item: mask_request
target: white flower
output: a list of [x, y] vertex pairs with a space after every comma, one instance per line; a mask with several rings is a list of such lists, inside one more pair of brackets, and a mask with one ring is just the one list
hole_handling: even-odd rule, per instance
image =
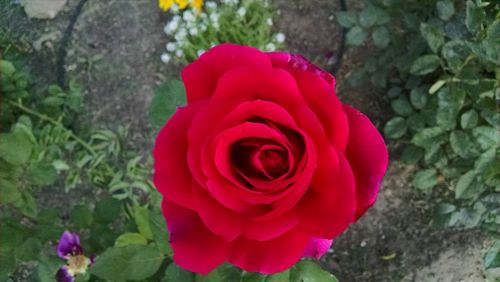
[[211, 1], [207, 1], [205, 4], [205, 5], [207, 9], [211, 9], [215, 10], [217, 8], [217, 4], [215, 2]]
[[267, 20], [267, 24], [270, 26], [272, 26], [273, 22], [271, 18], [268, 18]]
[[214, 14], [210, 14], [210, 20], [213, 22], [218, 22], [219, 18], [219, 14], [217, 13], [212, 13]]
[[189, 30], [189, 34], [190, 34], [194, 36], [198, 34], [198, 28], [196, 27], [191, 27]]
[[215, 22], [214, 21], [213, 26], [216, 30], [219, 30], [220, 27], [219, 22]]
[[244, 7], [240, 7], [237, 11], [237, 12], [240, 17], [244, 17], [246, 13], [246, 9]]
[[178, 25], [178, 21], [173, 20], [167, 24], [164, 28], [164, 32], [167, 34], [171, 34], [172, 33], [177, 29]]
[[161, 56], [161, 61], [165, 63], [167, 63], [171, 60], [171, 56], [169, 54], [165, 53], [164, 52]]
[[275, 37], [277, 42], [279, 43], [283, 43], [285, 40], [285, 36], [284, 34], [280, 32], [281, 33], [277, 33]]
[[238, 4], [238, 0], [222, 0], [222, 3], [228, 5], [236, 5]]
[[180, 58], [183, 57], [184, 53], [183, 54], [183, 50], [179, 49], [177, 51], [176, 49], [175, 55]]
[[181, 17], [179, 15], [175, 15], [172, 19], [172, 21], [178, 22], [177, 23], [181, 21]]
[[266, 50], [269, 51], [274, 51], [276, 50], [276, 46], [272, 43], [268, 43], [265, 47]]
[[176, 44], [172, 42], [170, 42], [166, 44], [166, 50], [172, 52], [173, 50], [174, 52], [176, 48]]
[[198, 50], [197, 53], [198, 56], [200, 56], [206, 51], [204, 50]]
[[183, 15], [183, 19], [187, 22], [191, 22], [195, 21], [196, 17], [194, 15], [190, 10], [186, 11], [185, 11]]
[[177, 33], [176, 32], [175, 37], [176, 41], [181, 42], [186, 38], [187, 34], [187, 33], [186, 29], [182, 28], [183, 29], [179, 29]]

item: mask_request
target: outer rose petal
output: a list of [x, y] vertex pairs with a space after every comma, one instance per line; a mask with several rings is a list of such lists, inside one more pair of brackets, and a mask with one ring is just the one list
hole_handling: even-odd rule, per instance
[[189, 104], [201, 99], [211, 98], [220, 77], [233, 68], [244, 66], [253, 66], [261, 68], [271, 67], [271, 63], [266, 54], [256, 49], [251, 47], [233, 44], [222, 44], [210, 49], [192, 63], [185, 67], [182, 72], [182, 76], [186, 89], [187, 100]]
[[309, 240], [309, 236], [295, 231], [290, 231], [280, 236], [270, 240], [261, 242], [247, 239], [241, 237], [232, 242], [229, 257], [229, 262], [249, 272], [258, 272], [266, 274], [270, 274], [282, 271], [290, 267], [300, 259]]
[[386, 171], [388, 163], [388, 153], [383, 139], [377, 130], [367, 117], [352, 107], [344, 105], [344, 109], [348, 118], [350, 131], [346, 154], [354, 174], [356, 183], [356, 200], [357, 204], [356, 219], [360, 217], [365, 213], [367, 209], [373, 205], [377, 197], [381, 181]]
[[185, 207], [193, 207], [191, 187], [191, 181], [192, 177], [186, 159], [188, 142], [187, 139], [187, 133], [190, 127], [193, 117], [204, 104], [204, 102], [200, 102], [179, 109], [168, 122], [160, 131], [156, 139], [153, 155], [155, 160], [154, 165], [154, 175], [153, 180], [156, 187], [165, 197]]
[[303, 256], [308, 257], [312, 257], [318, 260], [323, 256], [330, 247], [333, 241], [333, 240], [326, 239], [313, 237], [309, 241], [304, 252]]
[[167, 225], [170, 232], [170, 243], [174, 252], [173, 259], [178, 265], [190, 271], [203, 274], [207, 274], [227, 259], [228, 253], [228, 243], [221, 237], [214, 234], [208, 230], [200, 219], [196, 212], [178, 205], [164, 198], [162, 205], [163, 213], [166, 219]]

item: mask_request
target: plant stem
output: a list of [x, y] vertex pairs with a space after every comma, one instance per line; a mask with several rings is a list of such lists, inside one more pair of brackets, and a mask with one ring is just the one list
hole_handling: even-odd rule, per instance
[[89, 144], [77, 136], [70, 130], [66, 128], [59, 122], [47, 116], [29, 108], [25, 106], [20, 103], [10, 100], [7, 100], [8, 103], [24, 112], [39, 118], [40, 119], [50, 123], [51, 124], [57, 127], [60, 127], [64, 129], [70, 136], [70, 137], [78, 143], [88, 151], [95, 157], [97, 154]]

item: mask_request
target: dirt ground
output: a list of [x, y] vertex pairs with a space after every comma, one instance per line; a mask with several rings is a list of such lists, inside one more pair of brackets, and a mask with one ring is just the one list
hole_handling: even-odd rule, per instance
[[[149, 153], [153, 139], [153, 134], [147, 118], [148, 108], [155, 86], [171, 77], [178, 78], [180, 65], [164, 65], [159, 59], [167, 40], [162, 29], [168, 17], [157, 8], [156, 1], [144, 0], [109, 0], [105, 1], [89, 0], [85, 5], [76, 23], [65, 64], [67, 76], [85, 86], [86, 112], [81, 118], [82, 124], [115, 128], [119, 125], [129, 125], [131, 135], [130, 142], [145, 154]], [[478, 232], [434, 229], [429, 223], [429, 203], [413, 191], [407, 181], [414, 169], [402, 165], [392, 156], [391, 164], [384, 181], [378, 201], [364, 217], [336, 239], [332, 251], [321, 260], [323, 265], [344, 281], [483, 281], [482, 257], [487, 241]], [[276, 28], [285, 33], [288, 51], [300, 53], [324, 68], [330, 67], [329, 58], [340, 46], [341, 30], [334, 20], [334, 12], [340, 10], [337, 1], [325, 0], [275, 0], [276, 5], [280, 11]], [[28, 64], [40, 85], [56, 81], [56, 57], [58, 45], [78, 0], [71, 0], [62, 12], [53, 20], [36, 20], [28, 19], [20, 6], [9, 0], [0, 0], [0, 27], [11, 38], [27, 44]], [[349, 89], [345, 83], [347, 74], [369, 54], [369, 47], [356, 50], [350, 50], [345, 53], [342, 67], [337, 76], [338, 94], [343, 102], [351, 104], [367, 114], [380, 129], [390, 113], [382, 94], [372, 89]]]

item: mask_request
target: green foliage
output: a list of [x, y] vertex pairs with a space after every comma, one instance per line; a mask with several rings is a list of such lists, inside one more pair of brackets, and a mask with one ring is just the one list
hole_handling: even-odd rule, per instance
[[[499, 219], [498, 214], [499, 203], [500, 173], [499, 149], [500, 139], [498, 106], [499, 76], [498, 68], [500, 39], [500, 4], [495, 1], [455, 1], [451, 0], [405, 1], [370, 0], [358, 13], [351, 11], [336, 18], [342, 26], [350, 28], [350, 32], [372, 34], [372, 42], [366, 42], [375, 48], [361, 69], [353, 71], [349, 79], [353, 87], [369, 82], [375, 87], [383, 88], [390, 100], [394, 115], [385, 125], [384, 132], [387, 138], [399, 140], [404, 144], [400, 159], [419, 168], [413, 178], [412, 184], [425, 194], [436, 197], [433, 222], [440, 225], [467, 228], [482, 226], [485, 230], [492, 230], [498, 238]], [[380, 12], [373, 12], [373, 7], [386, 11], [389, 21], [378, 26], [372, 19]], [[380, 28], [388, 29], [387, 45], [381, 44], [378, 33]], [[491, 251], [485, 261], [488, 267], [494, 259]], [[368, 17], [368, 11], [374, 14]], [[380, 79], [388, 83], [379, 83]]]
[[149, 117], [152, 124], [156, 131], [158, 130], [165, 125], [165, 124], [174, 113], [177, 107], [186, 105], [186, 97], [184, 87], [182, 82], [178, 80], [171, 80], [159, 86], [155, 91], [155, 95], [151, 103], [149, 111]]

